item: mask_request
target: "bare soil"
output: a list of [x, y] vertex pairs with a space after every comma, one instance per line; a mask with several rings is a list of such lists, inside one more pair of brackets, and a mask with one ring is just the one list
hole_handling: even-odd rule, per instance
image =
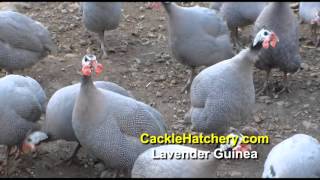
[[[105, 65], [105, 70], [102, 76], [96, 78], [96, 80], [110, 80], [131, 91], [137, 99], [153, 106], [163, 114], [171, 130], [175, 132], [184, 132], [188, 130], [183, 119], [190, 106], [190, 99], [188, 94], [181, 94], [180, 91], [187, 80], [188, 74], [188, 67], [181, 64], [171, 57], [168, 45], [167, 21], [165, 12], [162, 8], [158, 11], [146, 8], [147, 3], [137, 2], [125, 2], [123, 8], [123, 15], [119, 28], [106, 34], [105, 38], [109, 57], [99, 62]], [[319, 48], [310, 47], [309, 36], [310, 32], [307, 25], [301, 25], [301, 46], [300, 51], [304, 61], [304, 70], [290, 76], [291, 92], [282, 94], [275, 97], [271, 94], [267, 96], [260, 96], [256, 98], [255, 116], [245, 122], [241, 122], [242, 126], [252, 126], [264, 133], [270, 135], [271, 143], [267, 145], [255, 145], [253, 148], [258, 150], [259, 160], [222, 161], [217, 170], [217, 177], [262, 177], [263, 165], [269, 151], [274, 145], [296, 133], [306, 133], [320, 140], [320, 106], [319, 92], [320, 78], [319, 69], [320, 65]], [[22, 12], [41, 22], [47, 27], [59, 48], [58, 54], [49, 56], [32, 67], [16, 73], [30, 76], [36, 79], [43, 87], [49, 98], [57, 90], [65, 86], [79, 82], [80, 78], [79, 74], [81, 58], [89, 48], [98, 54], [100, 53], [99, 45], [95, 36], [90, 35], [82, 25], [78, 2], [28, 2], [28, 7], [22, 8]], [[10, 160], [9, 165], [11, 169], [11, 177], [98, 177], [102, 168], [100, 163], [95, 164], [82, 147], [78, 156], [78, 161], [70, 165], [64, 164], [52, 167], [52, 165], [69, 156], [75, 147], [75, 143], [62, 141], [44, 143], [39, 146], [37, 155], [22, 155], [18, 161]], [[254, 75], [256, 89], [261, 87], [265, 77], [265, 72], [256, 70]], [[272, 84], [275, 88], [281, 83], [282, 75], [279, 71], [275, 70], [272, 77]], [[241, 38], [244, 42], [248, 42], [250, 27], [241, 31]], [[208, 7], [208, 3], [197, 3], [200, 5]], [[185, 6], [191, 3], [184, 3]]]

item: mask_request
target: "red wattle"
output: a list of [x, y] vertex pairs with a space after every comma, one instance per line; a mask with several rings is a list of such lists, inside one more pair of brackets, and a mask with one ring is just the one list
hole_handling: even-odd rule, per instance
[[276, 39], [272, 39], [270, 43], [270, 44], [274, 49], [276, 47], [277, 41]]
[[96, 65], [95, 71], [97, 75], [101, 74], [103, 70], [103, 65], [99, 63]]
[[88, 66], [84, 66], [81, 71], [82, 71], [82, 74], [86, 76], [90, 76], [92, 72], [91, 73], [91, 68]]
[[262, 48], [268, 49], [269, 47], [269, 38], [266, 38], [263, 42], [262, 46], [264, 47]]

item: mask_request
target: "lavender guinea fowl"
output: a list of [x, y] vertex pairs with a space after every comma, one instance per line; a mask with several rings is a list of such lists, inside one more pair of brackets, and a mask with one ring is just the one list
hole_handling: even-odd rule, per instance
[[304, 134], [296, 134], [281, 142], [272, 148], [267, 157], [265, 161], [263, 173], [262, 177], [265, 178], [320, 178], [320, 168], [319, 164], [320, 160], [320, 144], [318, 140], [308, 135]]
[[82, 2], [81, 5], [83, 20], [83, 22], [87, 30], [98, 34], [98, 39], [100, 43], [102, 58], [107, 58], [107, 51], [105, 46], [106, 46], [104, 38], [105, 32], [109, 30], [113, 30], [117, 28], [119, 24], [122, 10], [121, 12], [122, 3], [120, 2]]
[[18, 75], [9, 75], [0, 79], [0, 102], [2, 102], [0, 105], [0, 144], [7, 145], [9, 150], [14, 146], [19, 146], [16, 157], [20, 154], [20, 149], [23, 151], [28, 148], [24, 146], [22, 144], [28, 133], [35, 129], [37, 129], [39, 125], [36, 123], [39, 119], [41, 115], [45, 110], [46, 104], [46, 96], [42, 88], [38, 82], [33, 79], [29, 77], [25, 77]]
[[[250, 25], [254, 23], [256, 19], [267, 4], [266, 2], [221, 2], [219, 9], [220, 14], [223, 16], [231, 33], [231, 38], [236, 49], [239, 50], [241, 46], [240, 45], [238, 30], [239, 26], [241, 28]], [[213, 5], [213, 7], [217, 7], [215, 6]]]
[[267, 30], [268, 29], [262, 29], [256, 34], [255, 38], [250, 47], [243, 50], [231, 59], [228, 59], [211, 66], [201, 71], [194, 79], [191, 86], [190, 99], [191, 97], [191, 108], [185, 117], [187, 121], [191, 119], [192, 125], [192, 129], [206, 133], [217, 133], [223, 135], [231, 127], [229, 126], [236, 127], [236, 122], [244, 122], [251, 117], [255, 103], [255, 94], [253, 80], [253, 67], [258, 55], [264, 49], [268, 49], [270, 44], [273, 49], [277, 45], [278, 39], [275, 33]]
[[0, 67], [6, 70], [10, 75], [13, 71], [30, 67], [40, 60], [44, 58], [51, 52], [55, 53], [57, 51], [56, 46], [51, 40], [50, 35], [48, 31], [41, 23], [30, 18], [24, 15], [17, 12], [9, 11], [0, 11]]
[[318, 47], [320, 44], [320, 36], [318, 35], [319, 31], [320, 23], [320, 2], [300, 2], [299, 9], [299, 16], [302, 23], [307, 23], [310, 25], [311, 37], [312, 40], [314, 44]]
[[163, 5], [168, 15], [169, 45], [174, 58], [182, 63], [191, 67], [191, 74], [186, 84], [182, 90], [182, 93], [189, 88], [195, 75], [195, 68], [202, 65], [208, 66], [229, 58], [233, 57], [232, 47], [227, 26], [222, 17], [214, 10], [207, 8], [197, 6], [191, 7], [181, 7], [174, 3], [170, 2], [162, 2]]
[[130, 172], [134, 162], [140, 153], [153, 146], [145, 145], [140, 142], [139, 138], [142, 133], [147, 133], [153, 135], [160, 135], [165, 133], [167, 128], [161, 114], [156, 110], [148, 105], [129, 97], [118, 94], [111, 91], [96, 88], [92, 81], [92, 73], [100, 74], [102, 70], [102, 65], [98, 63], [94, 55], [85, 55], [82, 61], [82, 74], [80, 91], [77, 97], [72, 117], [72, 124], [75, 134], [81, 145], [91, 152], [94, 156], [103, 161], [106, 167], [117, 170], [117, 174], [121, 170], [125, 170], [127, 175]]
[[289, 91], [289, 87], [287, 77], [287, 73], [293, 73], [298, 71], [301, 67], [301, 57], [299, 51], [299, 27], [298, 21], [290, 7], [288, 2], [271, 2], [266, 6], [257, 19], [254, 26], [253, 34], [257, 33], [262, 28], [266, 27], [272, 29], [278, 36], [280, 40], [276, 48], [268, 49], [263, 49], [259, 55], [259, 58], [255, 65], [259, 69], [266, 71], [266, 79], [262, 88], [258, 91], [257, 95], [264, 93], [268, 89], [270, 72], [274, 68], [278, 68], [284, 73], [283, 80], [283, 88], [279, 92], [279, 94], [285, 91]]
[[[24, 143], [26, 148], [27, 147], [31, 148], [27, 151], [31, 152], [35, 151], [37, 145], [41, 143], [40, 140], [52, 141], [62, 139], [68, 141], [73, 141], [77, 142], [78, 140], [75, 135], [72, 126], [72, 114], [76, 98], [78, 93], [80, 89], [80, 82], [60, 89], [53, 94], [48, 103], [46, 113], [46, 117], [43, 125], [40, 130], [31, 133], [26, 139]], [[127, 91], [123, 88], [116, 84], [111, 82], [101, 81], [95, 81], [94, 83], [97, 88], [99, 88], [115, 92], [125, 96], [132, 97], [131, 93]], [[65, 159], [65, 160], [61, 162], [70, 162], [76, 155], [81, 146], [80, 146], [79, 142], [77, 146], [69, 158]]]

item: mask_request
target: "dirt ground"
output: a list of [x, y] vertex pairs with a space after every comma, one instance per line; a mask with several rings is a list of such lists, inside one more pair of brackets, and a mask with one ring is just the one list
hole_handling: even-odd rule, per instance
[[[146, 3], [132, 3], [126, 2], [123, 7], [123, 14], [119, 28], [113, 31], [108, 32], [105, 38], [107, 45], [109, 57], [99, 62], [105, 65], [104, 74], [95, 80], [101, 80], [105, 79], [114, 82], [131, 91], [137, 99], [153, 106], [163, 114], [171, 130], [177, 132], [187, 131], [183, 118], [190, 106], [190, 99], [188, 94], [181, 94], [180, 90], [186, 82], [188, 75], [188, 68], [171, 57], [168, 45], [167, 19], [163, 8], [157, 11], [146, 8]], [[301, 25], [301, 46], [300, 51], [304, 61], [304, 70], [290, 76], [291, 88], [291, 93], [285, 93], [278, 96], [260, 96], [256, 98], [255, 116], [245, 122], [241, 122], [243, 126], [250, 125], [269, 135], [271, 140], [270, 145], [254, 145], [259, 154], [259, 160], [222, 161], [216, 171], [218, 177], [261, 177], [264, 162], [269, 151], [274, 145], [296, 133], [306, 133], [320, 140], [320, 97], [320, 76], [319, 69], [320, 65], [319, 48], [314, 48], [309, 45], [309, 28], [305, 25]], [[49, 56], [32, 67], [23, 71], [15, 73], [31, 76], [43, 86], [49, 98], [57, 90], [65, 86], [79, 82], [80, 78], [79, 73], [81, 59], [89, 47], [98, 55], [99, 47], [97, 40], [86, 31], [81, 22], [81, 16], [78, 3], [72, 2], [28, 2], [28, 7], [24, 8], [22, 12], [43, 23], [51, 33], [54, 40], [59, 47], [58, 54]], [[93, 160], [88, 156], [84, 149], [79, 150], [78, 161], [70, 165], [64, 164], [53, 167], [51, 165], [60, 161], [70, 155], [76, 143], [63, 141], [57, 141], [40, 144], [37, 156], [24, 155], [17, 161], [10, 160], [9, 167], [17, 167], [11, 170], [11, 177], [98, 177], [102, 168], [100, 163], [94, 164]], [[254, 76], [256, 88], [261, 88], [266, 73], [256, 70]], [[277, 85], [282, 79], [282, 74], [275, 70], [272, 77], [272, 84]], [[249, 27], [241, 31], [241, 38], [244, 42], [248, 42]], [[208, 3], [199, 3], [200, 5], [208, 7]]]

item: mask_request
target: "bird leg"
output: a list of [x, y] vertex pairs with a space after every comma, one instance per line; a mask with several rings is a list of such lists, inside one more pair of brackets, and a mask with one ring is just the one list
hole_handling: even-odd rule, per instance
[[190, 88], [192, 81], [195, 75], [195, 67], [191, 67], [191, 72], [188, 80], [184, 87], [182, 88], [181, 93], [183, 93], [188, 89]]
[[231, 37], [233, 42], [234, 48], [235, 48], [237, 52], [239, 52], [241, 48], [241, 45], [239, 41], [238, 28], [237, 26], [235, 29], [231, 30]]
[[284, 92], [290, 93], [289, 84], [287, 74], [288, 73], [284, 72], [283, 79], [283, 87], [277, 94], [279, 95]]
[[104, 31], [103, 33], [99, 33], [98, 35], [98, 39], [100, 43], [101, 54], [100, 58], [105, 59], [107, 58], [107, 54], [105, 46], [104, 35]]
[[7, 76], [8, 75], [13, 74], [13, 71], [11, 70], [7, 70], [5, 75]]
[[1, 144], [0, 153], [0, 175], [3, 175], [7, 177], [8, 175], [8, 162], [9, 154], [9, 150], [8, 146], [2, 145]]
[[8, 149], [9, 151], [9, 156], [14, 155], [14, 160], [18, 159], [21, 153], [21, 152], [18, 146], [14, 146]]
[[313, 24], [310, 24], [311, 35], [311, 39], [314, 45], [317, 45], [317, 24], [315, 23], [311, 23]]
[[76, 147], [71, 155], [72, 156], [70, 156], [66, 159], [55, 164], [55, 166], [59, 165], [63, 163], [67, 163], [67, 164], [69, 167], [72, 163], [78, 152], [81, 147], [80, 143], [78, 143]]
[[264, 83], [262, 88], [259, 90], [257, 90], [257, 92], [256, 96], [259, 96], [263, 94], [267, 91], [269, 84], [269, 79], [271, 70], [267, 70], [266, 73], [266, 79]]

